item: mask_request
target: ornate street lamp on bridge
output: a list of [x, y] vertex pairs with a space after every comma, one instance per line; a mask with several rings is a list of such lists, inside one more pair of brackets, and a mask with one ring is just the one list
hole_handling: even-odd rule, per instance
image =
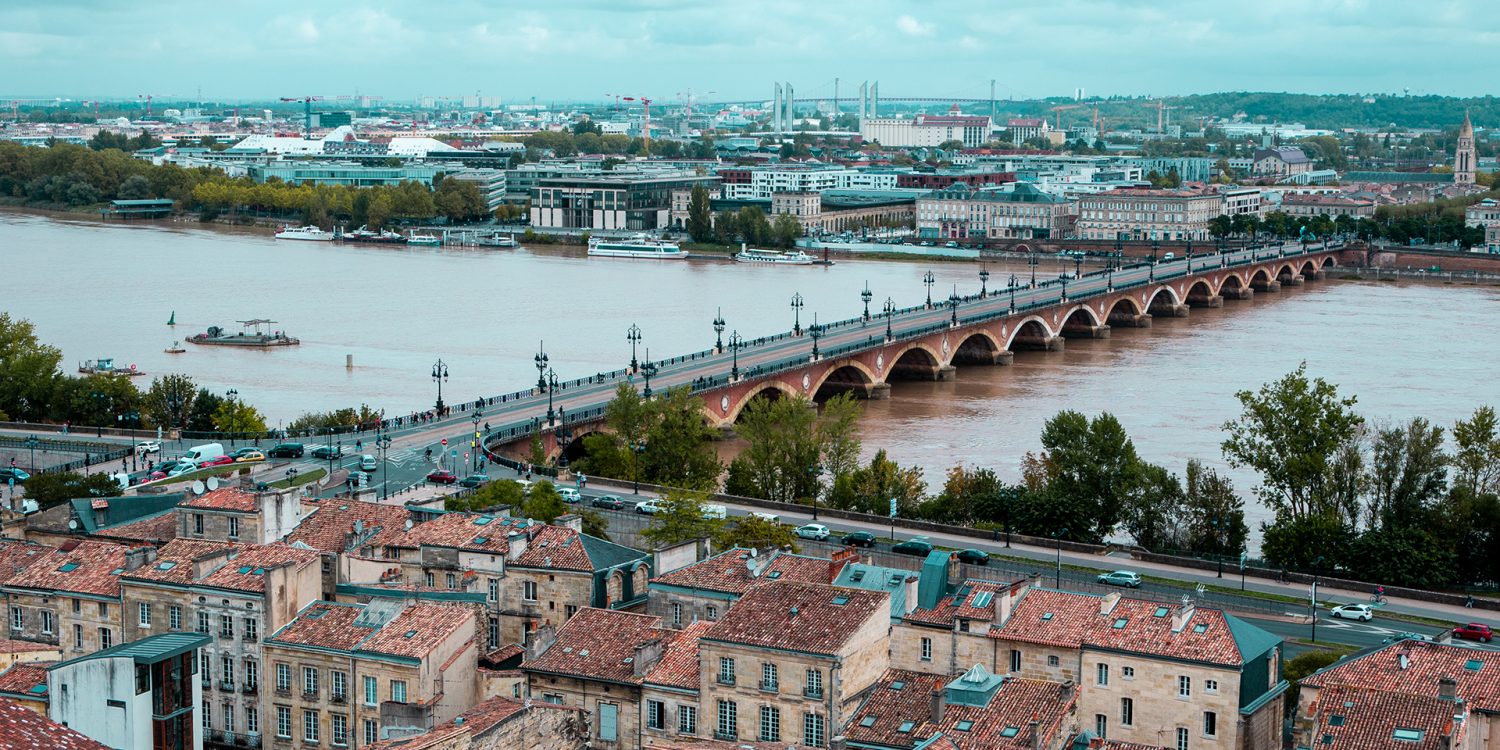
[[534, 365], [538, 369], [539, 375], [538, 386], [539, 390], [546, 391], [547, 385], [545, 374], [548, 368], [549, 358], [545, 353], [542, 345], [539, 341], [539, 351], [534, 357]]
[[481, 410], [476, 409], [471, 419], [473, 426], [472, 452], [473, 456], [472, 467], [471, 471], [477, 472], [481, 464], [479, 457], [483, 446], [482, 441], [481, 433], [479, 428], [483, 415]]
[[558, 464], [559, 468], [567, 468], [569, 463], [567, 456], [567, 450], [573, 439], [573, 433], [571, 429], [566, 427], [562, 427], [554, 432], [555, 439], [559, 447], [559, 453]]
[[1076, 253], [1074, 254], [1075, 266], [1075, 279], [1081, 278], [1081, 269], [1082, 255]]
[[957, 294], [955, 285], [953, 290], [948, 300], [948, 304], [951, 309], [951, 323], [955, 328], [958, 324], [957, 311], [961, 300]]
[[554, 393], [558, 382], [555, 370], [549, 368], [546, 373], [543, 383], [548, 396], [548, 408], [546, 416], [547, 422], [549, 426], [554, 425], [556, 420], [556, 413], [554, 409]]
[[888, 297], [885, 303], [884, 312], [887, 319], [887, 324], [886, 339], [888, 342], [893, 340], [893, 334], [892, 321], [896, 310], [896, 306], [892, 299]]
[[867, 322], [871, 320], [871, 315], [869, 309], [870, 303], [873, 297], [873, 293], [868, 286], [868, 282], [866, 282], [865, 287], [860, 295], [864, 305], [863, 321]]
[[800, 327], [800, 310], [806, 305], [803, 296], [799, 293], [794, 293], [790, 305], [794, 312], [794, 335], [801, 335], [802, 331]]
[[1067, 291], [1066, 289], [1068, 278], [1065, 271], [1060, 274], [1059, 278], [1061, 285], [1061, 289], [1060, 302], [1067, 302]]
[[935, 276], [931, 271], [927, 271], [923, 278], [923, 282], [926, 286], [927, 290], [926, 307], [930, 309], [932, 308], [931, 288], [935, 282]]
[[739, 373], [737, 359], [739, 349], [743, 346], [743, 339], [736, 330], [731, 333], [729, 344], [732, 353], [731, 383], [739, 379]]
[[981, 292], [980, 297], [982, 299], [987, 297], [987, 282], [990, 277], [990, 273], [987, 269], [982, 267], [979, 273], [979, 277], [981, 281]]
[[635, 372], [638, 368], [638, 363], [636, 355], [636, 349], [637, 345], [642, 339], [642, 333], [640, 328], [636, 324], [631, 324], [627, 331], [627, 340], [630, 342], [632, 349], [630, 364], [630, 371]]
[[388, 467], [387, 454], [391, 444], [392, 440], [388, 433], [381, 432], [376, 438], [375, 444], [380, 454], [383, 478], [382, 476], [381, 495], [382, 499], [389, 498], [388, 471]]
[[1014, 313], [1016, 308], [1015, 296], [1017, 283], [1017, 279], [1015, 274], [1011, 273], [1009, 280], [1010, 306], [1010, 312]]
[[647, 361], [642, 364], [640, 371], [644, 378], [645, 383], [643, 392], [643, 396], [648, 399], [652, 397], [652, 390], [650, 386], [650, 379], [657, 374], [658, 368], [656, 364], [650, 360], [649, 353], [649, 349], [647, 349]]
[[818, 340], [824, 333], [824, 328], [817, 323], [816, 312], [813, 324], [809, 327], [809, 334], [813, 340], [812, 353], [813, 362], [819, 360]]
[[440, 358], [433, 366], [431, 375], [433, 380], [437, 385], [437, 396], [435, 406], [436, 411], [440, 416], [444, 407], [442, 396], [442, 385], [448, 379], [449, 373], [448, 367]]
[[1034, 250], [1028, 256], [1027, 260], [1031, 273], [1030, 288], [1035, 288], [1036, 284], [1036, 270], [1039, 260]]
[[724, 348], [722, 340], [722, 334], [726, 327], [726, 323], [722, 316], [722, 309], [719, 308], [715, 318], [712, 323], [716, 336], [716, 343], [715, 348], [716, 352], [722, 354]]

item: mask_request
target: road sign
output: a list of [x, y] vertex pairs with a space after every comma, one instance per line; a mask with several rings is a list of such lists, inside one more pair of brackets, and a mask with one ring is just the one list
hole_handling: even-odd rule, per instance
[[889, 516], [894, 519], [897, 515], [897, 499], [893, 497], [889, 501]]
[[448, 443], [447, 439], [443, 438], [440, 442], [441, 445], [446, 447]]

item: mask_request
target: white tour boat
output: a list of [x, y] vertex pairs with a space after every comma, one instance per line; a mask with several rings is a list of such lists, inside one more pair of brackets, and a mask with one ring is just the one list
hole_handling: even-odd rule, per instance
[[407, 244], [421, 246], [438, 246], [442, 244], [442, 239], [435, 235], [416, 232], [412, 232], [407, 238]]
[[590, 238], [588, 249], [589, 256], [670, 259], [683, 259], [687, 257], [687, 253], [679, 248], [679, 243], [653, 239], [643, 234], [627, 239]]
[[748, 248], [743, 245], [741, 251], [732, 257], [736, 262], [762, 264], [793, 265], [812, 265], [816, 260], [813, 256], [799, 250], [785, 252], [781, 251]]
[[475, 243], [480, 246], [504, 248], [513, 248], [518, 247], [518, 243], [515, 239], [513, 235], [503, 235], [499, 233], [495, 233], [489, 236], [483, 236], [476, 238]]
[[324, 230], [317, 226], [309, 225], [300, 227], [290, 227], [284, 226], [273, 236], [277, 239], [317, 241], [332, 241], [335, 236], [333, 232]]

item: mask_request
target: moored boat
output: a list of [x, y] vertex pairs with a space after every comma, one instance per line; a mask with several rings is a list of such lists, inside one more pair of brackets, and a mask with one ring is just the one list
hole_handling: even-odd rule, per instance
[[291, 346], [301, 344], [298, 339], [287, 336], [284, 331], [275, 330], [267, 333], [263, 327], [277, 322], [269, 319], [238, 320], [242, 325], [253, 326], [254, 332], [244, 331], [232, 334], [218, 326], [210, 326], [206, 332], [197, 334], [186, 339], [188, 342], [204, 345], [235, 346], [266, 348], [284, 346]]
[[410, 245], [427, 246], [438, 246], [442, 244], [442, 240], [437, 236], [430, 234], [425, 234], [418, 232], [414, 232], [406, 237], [406, 243]]
[[799, 250], [787, 251], [782, 251], [748, 248], [742, 245], [741, 251], [733, 256], [735, 261], [745, 263], [787, 265], [811, 265], [817, 260], [812, 256]]
[[590, 238], [588, 249], [588, 256], [666, 259], [685, 259], [687, 255], [676, 242], [655, 239], [643, 234], [627, 239]]
[[480, 246], [504, 248], [513, 248], [518, 247], [518, 243], [515, 239], [513, 235], [503, 235], [498, 232], [486, 237], [480, 237], [475, 240], [475, 244]]
[[170, 346], [164, 349], [164, 353], [170, 353], [174, 354], [179, 353], [183, 353], [187, 350], [181, 346], [180, 341], [176, 341], [174, 340]]
[[79, 364], [78, 370], [80, 374], [131, 377], [145, 375], [144, 371], [138, 369], [135, 364], [131, 364], [126, 368], [119, 368], [114, 365], [112, 358], [101, 358], [96, 360], [87, 360]]
[[284, 226], [274, 235], [276, 239], [318, 241], [330, 241], [334, 239], [334, 234], [313, 225], [298, 227], [292, 227]]
[[374, 231], [362, 225], [359, 229], [339, 235], [339, 239], [346, 242], [351, 242], [385, 244], [403, 244], [407, 243], [407, 238], [399, 233], [388, 230]]

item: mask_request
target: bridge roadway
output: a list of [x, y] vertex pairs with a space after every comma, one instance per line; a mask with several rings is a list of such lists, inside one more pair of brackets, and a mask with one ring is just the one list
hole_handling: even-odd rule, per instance
[[[986, 297], [964, 296], [957, 307], [958, 327], [952, 326], [953, 313], [944, 295], [934, 289], [933, 307], [922, 305], [898, 310], [887, 320], [876, 300], [869, 322], [856, 318], [824, 325], [824, 333], [816, 342], [821, 362], [830, 362], [944, 331], [961, 331], [970, 326], [1001, 321], [1020, 323], [1023, 318], [1038, 319], [1036, 313], [1051, 308], [1149, 287], [1152, 301], [1132, 303], [1143, 314], [1166, 284], [1190, 277], [1218, 276], [1218, 287], [1226, 285], [1226, 274], [1237, 276], [1236, 290], [1250, 296], [1248, 273], [1231, 271], [1257, 266], [1269, 266], [1268, 279], [1276, 280], [1276, 269], [1289, 263], [1299, 269], [1310, 259], [1317, 270], [1329, 261], [1333, 249], [1314, 244], [1305, 249], [1296, 245], [1247, 248], [1222, 254], [1215, 253], [1083, 274], [1082, 278], [1040, 280], [1036, 286], [1021, 284], [989, 289]], [[706, 409], [717, 424], [731, 424], [744, 404], [763, 388], [754, 383], [815, 364], [811, 354], [816, 343], [805, 327], [801, 336], [788, 332], [746, 341], [735, 354], [726, 331], [724, 351], [708, 350], [656, 362], [658, 372], [649, 380], [653, 392], [688, 384], [707, 401], [733, 394], [734, 404], [714, 403]], [[551, 400], [558, 419], [547, 424], [548, 395], [537, 388], [484, 400], [480, 422], [488, 426], [484, 441], [491, 449], [529, 439], [532, 430], [543, 432], [549, 451], [556, 448], [551, 435], [553, 428], [599, 422], [620, 381], [630, 382], [640, 391], [646, 386], [644, 375], [620, 370], [561, 383]], [[445, 434], [451, 445], [468, 449], [475, 402], [451, 403], [452, 413], [443, 419], [416, 425], [404, 424], [393, 430], [398, 442], [407, 444]], [[1171, 297], [1185, 315], [1187, 296], [1173, 291]], [[1059, 339], [1063, 326], [1046, 326], [1048, 336]], [[887, 324], [894, 336], [886, 341]], [[809, 398], [818, 390], [804, 388]], [[1022, 332], [1019, 324], [1010, 341]], [[736, 367], [740, 378], [731, 378]]]

